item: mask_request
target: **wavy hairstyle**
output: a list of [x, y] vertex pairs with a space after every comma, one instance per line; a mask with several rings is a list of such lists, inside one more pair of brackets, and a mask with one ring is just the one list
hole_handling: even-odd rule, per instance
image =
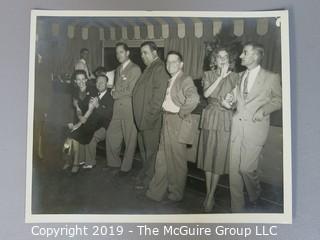
[[216, 59], [220, 51], [226, 51], [228, 55], [229, 64], [229, 68], [231, 71], [235, 71], [235, 67], [237, 58], [238, 58], [238, 54], [230, 49], [229, 47], [223, 46], [219, 46], [212, 51], [210, 55], [210, 65], [211, 69], [217, 69], [217, 63]]

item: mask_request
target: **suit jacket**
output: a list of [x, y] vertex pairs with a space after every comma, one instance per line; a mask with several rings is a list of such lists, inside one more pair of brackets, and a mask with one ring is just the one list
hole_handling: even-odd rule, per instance
[[121, 70], [121, 65], [116, 69], [115, 76], [115, 86], [112, 95], [115, 101], [114, 106], [113, 119], [129, 120], [133, 121], [132, 98], [132, 93], [135, 85], [141, 74], [140, 67], [132, 62], [130, 62], [122, 72]]
[[178, 74], [178, 75], [171, 89], [170, 93], [172, 100], [174, 104], [180, 107], [179, 114], [181, 117], [181, 122], [179, 131], [178, 136], [178, 142], [186, 144], [192, 144], [195, 135], [195, 131], [197, 130], [196, 122], [192, 118], [191, 113], [196, 107], [199, 104], [200, 100], [197, 90], [191, 77], [182, 72]]
[[[270, 113], [279, 109], [282, 107], [282, 91], [280, 83], [280, 75], [273, 73], [261, 68], [249, 93], [246, 99], [244, 99], [241, 87], [244, 72], [240, 73], [240, 77], [233, 92], [234, 97], [236, 101], [236, 111], [233, 117], [232, 123], [231, 142], [238, 136], [244, 135], [244, 140], [256, 145], [264, 145], [268, 134], [270, 118]], [[265, 115], [262, 121], [253, 121], [253, 115], [259, 110], [263, 110]]]
[[165, 69], [164, 63], [158, 58], [147, 67], [142, 74], [137, 82], [132, 94], [134, 119], [138, 130], [161, 129], [162, 117], [161, 110], [167, 87], [169, 76]]
[[93, 121], [95, 125], [95, 129], [99, 129], [99, 128], [103, 127], [106, 129], [107, 129], [112, 118], [113, 112], [113, 106], [114, 102], [113, 98], [110, 93], [110, 89], [109, 91], [108, 89], [104, 96], [100, 99], [99, 100], [99, 107], [94, 110], [92, 114], [93, 114]]

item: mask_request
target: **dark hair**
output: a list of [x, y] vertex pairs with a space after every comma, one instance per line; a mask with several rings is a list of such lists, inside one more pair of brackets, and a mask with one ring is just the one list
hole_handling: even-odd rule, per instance
[[75, 70], [73, 75], [75, 80], [77, 76], [78, 75], [84, 75], [87, 80], [88, 78], [88, 77], [86, 73], [86, 71], [85, 71], [81, 69], [82, 70]]
[[216, 58], [220, 51], [224, 51], [227, 52], [228, 55], [229, 67], [230, 70], [233, 71], [235, 70], [235, 65], [237, 57], [237, 54], [232, 51], [228, 47], [222, 46], [219, 47], [213, 50], [210, 56], [210, 62], [213, 57], [214, 61], [212, 63], [216, 69], [217, 67], [217, 63]]
[[96, 81], [99, 77], [103, 77], [107, 80], [105, 81], [108, 82], [108, 77], [104, 74], [100, 74], [96, 76]]
[[129, 51], [129, 48], [127, 44], [123, 42], [120, 42], [116, 43], [115, 47], [118, 48], [116, 47], [122, 46], [123, 47], [125, 51]]
[[259, 58], [259, 63], [261, 62], [264, 56], [264, 46], [261, 44], [257, 42], [251, 41], [247, 42], [244, 44], [244, 48], [246, 46], [252, 46], [253, 50], [258, 54]]
[[158, 49], [156, 44], [154, 43], [156, 42], [150, 41], [146, 41], [144, 42], [140, 45], [140, 49], [141, 48], [145, 46], [149, 46], [152, 51], [157, 51], [157, 49]]
[[169, 55], [174, 55], [178, 56], [179, 60], [182, 62], [183, 62], [183, 58], [181, 53], [177, 51], [172, 50], [168, 52], [167, 55], [166, 59], [167, 59]]
[[101, 66], [100, 66], [96, 68], [94, 72], [94, 74], [96, 77], [102, 74], [105, 74], [107, 72], [105, 67]]
[[80, 50], [80, 54], [82, 54], [86, 51], [90, 51], [86, 48], [83, 48]]

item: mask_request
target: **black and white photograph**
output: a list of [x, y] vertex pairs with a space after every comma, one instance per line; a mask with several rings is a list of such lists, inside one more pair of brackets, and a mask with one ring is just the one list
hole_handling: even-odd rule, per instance
[[292, 223], [291, 134], [290, 73], [288, 11], [217, 12], [135, 11], [70, 11], [32, 10], [31, 17], [29, 76], [26, 200], [25, 222], [180, 222], [218, 223]]

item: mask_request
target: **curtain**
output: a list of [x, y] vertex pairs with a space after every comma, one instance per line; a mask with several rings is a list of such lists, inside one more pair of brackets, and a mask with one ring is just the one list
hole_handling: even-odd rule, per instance
[[245, 33], [241, 37], [241, 41], [244, 43], [248, 41], [254, 41], [259, 43], [263, 45], [265, 49], [265, 55], [261, 64], [264, 68], [270, 71], [281, 74], [281, 31], [280, 27], [277, 27], [275, 23], [276, 19], [269, 19], [268, 31], [265, 35], [261, 35], [257, 34], [256, 27], [257, 21], [246, 21], [245, 26]]
[[80, 54], [80, 50], [83, 48], [89, 48], [89, 57], [88, 66], [90, 69], [92, 71], [102, 64], [102, 43], [99, 36], [99, 30], [94, 28], [89, 28], [88, 37], [86, 40], [82, 39], [81, 28], [77, 27], [75, 29], [75, 33], [72, 39], [68, 38], [67, 34], [67, 30], [66, 26], [60, 25], [60, 31], [58, 36], [53, 36], [50, 34], [46, 35], [48, 36], [42, 43], [46, 45], [45, 50], [46, 51], [45, 55], [47, 55], [49, 59], [47, 59], [50, 63], [51, 67], [51, 71], [56, 75], [67, 73], [73, 73], [75, 63], [79, 60]]
[[183, 39], [177, 38], [171, 38], [165, 39], [164, 44], [164, 48], [165, 56], [169, 51], [174, 50], [179, 52], [182, 54], [184, 61], [184, 67], [183, 71], [194, 79], [201, 78], [203, 73], [203, 65], [205, 54], [205, 45], [202, 39], [194, 38], [184, 38]]

